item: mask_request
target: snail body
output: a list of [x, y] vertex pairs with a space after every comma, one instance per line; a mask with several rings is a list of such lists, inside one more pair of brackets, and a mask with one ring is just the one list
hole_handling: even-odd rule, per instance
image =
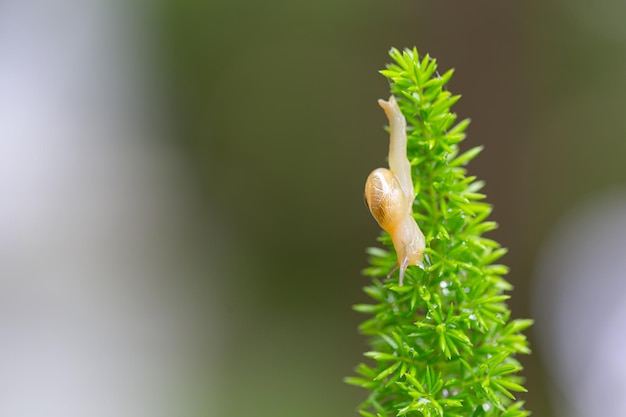
[[415, 197], [411, 174], [411, 167], [406, 155], [406, 121], [393, 95], [388, 101], [379, 100], [379, 104], [384, 110], [390, 122], [389, 169], [383, 168], [376, 169], [368, 176], [365, 187], [365, 200], [370, 211], [377, 222], [391, 237], [397, 256], [397, 263], [390, 273], [399, 267], [399, 285], [403, 285], [403, 280], [407, 267], [411, 265], [422, 265], [425, 243], [424, 236], [412, 215], [412, 208]]

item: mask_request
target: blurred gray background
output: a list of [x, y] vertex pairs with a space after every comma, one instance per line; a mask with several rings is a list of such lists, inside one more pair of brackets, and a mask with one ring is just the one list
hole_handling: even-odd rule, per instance
[[456, 68], [449, 90], [463, 96], [454, 111], [473, 120], [462, 148], [485, 144], [486, 149], [468, 168], [484, 181], [499, 229], [490, 235], [511, 250], [504, 260], [512, 269], [508, 278], [515, 286], [510, 303], [515, 317], [533, 317], [538, 324], [528, 332], [535, 353], [522, 359], [530, 392], [521, 396], [536, 416], [626, 416], [623, 346], [626, 303], [624, 295], [626, 192], [624, 98], [626, 90], [626, 6], [617, 1], [595, 2], [593, 8], [581, 0], [519, 1], [339, 1], [159, 0], [152, 2], [5, 0], [0, 3], [0, 370], [0, 416], [206, 416], [215, 417], [350, 416], [366, 392], [342, 383], [368, 347], [356, 328], [365, 317], [352, 311], [350, 305], [368, 300], [360, 289], [369, 282], [359, 274], [366, 265], [365, 247], [375, 245], [379, 230], [362, 201], [364, 180], [370, 171], [386, 164], [386, 120], [375, 99], [388, 97], [388, 83], [378, 72], [389, 61], [389, 47], [414, 47], [437, 58], [441, 70]]

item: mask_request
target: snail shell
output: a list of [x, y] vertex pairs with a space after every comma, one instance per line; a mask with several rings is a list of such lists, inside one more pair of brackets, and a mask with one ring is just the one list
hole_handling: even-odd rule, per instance
[[373, 216], [384, 230], [388, 231], [393, 230], [402, 218], [406, 216], [407, 208], [406, 199], [396, 175], [388, 169], [383, 168], [379, 168], [370, 173], [367, 179], [365, 189], [365, 199], [368, 207]]

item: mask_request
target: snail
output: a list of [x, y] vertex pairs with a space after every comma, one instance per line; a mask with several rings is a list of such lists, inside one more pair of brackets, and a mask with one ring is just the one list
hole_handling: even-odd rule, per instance
[[379, 168], [371, 172], [367, 179], [365, 186], [365, 201], [371, 213], [380, 226], [390, 234], [397, 256], [397, 263], [389, 273], [388, 277], [399, 267], [399, 285], [402, 286], [405, 273], [409, 265], [421, 266], [425, 247], [425, 238], [412, 215], [412, 208], [415, 195], [411, 174], [411, 166], [406, 154], [407, 141], [406, 130], [406, 121], [393, 94], [388, 101], [378, 100], [379, 105], [383, 108], [390, 123], [389, 169]]

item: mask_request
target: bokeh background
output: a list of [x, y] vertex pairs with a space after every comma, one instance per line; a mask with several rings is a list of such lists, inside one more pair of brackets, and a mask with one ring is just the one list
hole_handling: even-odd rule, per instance
[[617, 0], [595, 2], [593, 7], [581, 0], [517, 1], [322, 0], [314, 2], [277, 0], [157, 0], [152, 2], [3, 0], [0, 9], [0, 415], [18, 417], [126, 416], [299, 417], [353, 415], [365, 392], [342, 383], [368, 347], [356, 328], [364, 318], [350, 309], [363, 300], [365, 247], [375, 244], [379, 230], [362, 202], [363, 183], [369, 171], [385, 164], [387, 140], [382, 127], [386, 121], [375, 100], [388, 95], [387, 81], [377, 73], [388, 61], [389, 47], [414, 47], [437, 58], [441, 69], [456, 68], [449, 89], [464, 96], [454, 110], [472, 121], [463, 149], [483, 143], [487, 148], [468, 168], [484, 181], [499, 229], [491, 234], [511, 251], [503, 260], [512, 268], [508, 278], [516, 287], [510, 303], [515, 317], [533, 317], [538, 324], [528, 332], [535, 353], [522, 359], [530, 392], [521, 396], [536, 416], [626, 416], [625, 346], [626, 192], [624, 101], [626, 90], [626, 6]]

